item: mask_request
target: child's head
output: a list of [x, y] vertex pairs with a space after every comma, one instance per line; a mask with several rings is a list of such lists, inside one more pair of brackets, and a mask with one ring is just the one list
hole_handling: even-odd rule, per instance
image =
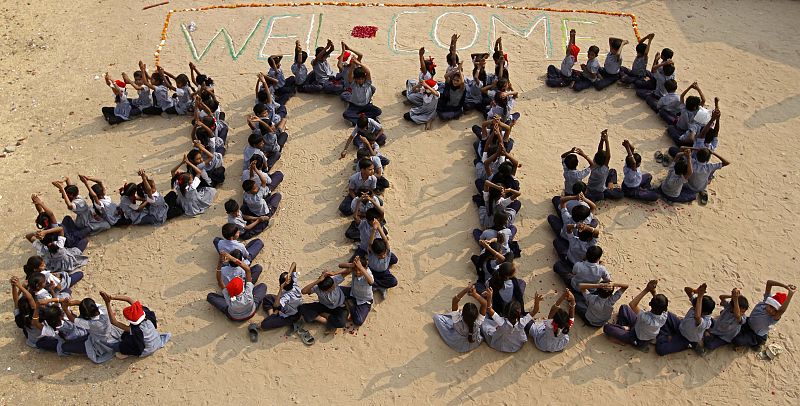
[[427, 72], [429, 72], [431, 76], [434, 76], [436, 72], [435, 69], [436, 65], [434, 62], [433, 58], [429, 58], [424, 61], [425, 68]]
[[248, 137], [248, 143], [251, 147], [260, 149], [263, 148], [265, 141], [263, 136], [259, 134], [255, 133], [251, 133]]
[[456, 72], [451, 77], [451, 84], [453, 87], [460, 88], [464, 83], [463, 77], [460, 73]]
[[675, 71], [675, 69], [674, 65], [669, 64], [664, 66], [663, 69], [664, 76], [668, 77], [673, 75]]
[[467, 338], [470, 343], [474, 342], [477, 331], [475, 328], [475, 323], [478, 317], [479, 313], [478, 307], [473, 303], [469, 302], [464, 304], [461, 314], [463, 322], [464, 322], [468, 330], [468, 334]]
[[299, 62], [300, 64], [304, 64], [307, 60], [308, 56], [308, 53], [305, 51], [301, 51], [300, 54]]
[[648, 45], [645, 43], [638, 43], [636, 46], [637, 57], [638, 56], [644, 56], [646, 51], [647, 51]]
[[370, 159], [365, 158], [360, 160], [358, 165], [362, 178], [365, 178], [374, 175], [374, 165]]
[[564, 165], [565, 165], [567, 169], [573, 170], [577, 169], [578, 164], [579, 162], [578, 158], [576, 154], [571, 153], [564, 158]]
[[184, 196], [189, 187], [193, 183], [194, 177], [192, 173], [185, 172], [178, 175], [177, 180], [177, 184], [180, 192]]
[[189, 82], [189, 77], [185, 74], [179, 74], [175, 79], [176, 85], [178, 88], [188, 86]]
[[45, 245], [50, 253], [54, 254], [58, 252], [60, 248], [57, 243], [58, 239], [58, 235], [54, 233], [51, 233], [44, 236], [41, 241], [43, 245]]
[[256, 116], [261, 117], [266, 117], [268, 110], [266, 104], [262, 103], [258, 103], [253, 107], [253, 111]]
[[498, 269], [497, 274], [500, 278], [500, 279], [504, 281], [509, 280], [515, 277], [516, 267], [513, 261], [504, 262], [500, 265]]
[[662, 61], [665, 61], [673, 58], [674, 54], [673, 50], [669, 48], [663, 48], [661, 52], [661, 57]]
[[676, 159], [675, 163], [674, 164], [674, 173], [678, 175], [685, 176], [688, 172], [688, 164], [685, 159], [681, 158], [682, 159]]
[[103, 185], [99, 183], [96, 183], [91, 186], [91, 190], [97, 195], [97, 197], [101, 199], [105, 197], [105, 189]]
[[600, 166], [604, 166], [608, 164], [608, 153], [605, 151], [597, 151], [594, 156], [593, 160], [596, 165]]
[[37, 216], [35, 220], [35, 223], [38, 229], [49, 229], [51, 225], [51, 219], [47, 212], [40, 212]]
[[710, 149], [706, 148], [701, 148], [703, 149], [698, 150], [696, 154], [696, 157], [699, 163], [708, 163], [712, 155]]
[[358, 118], [356, 124], [358, 129], [363, 130], [367, 129], [368, 123], [368, 119], [365, 114], [361, 113]]
[[336, 286], [333, 280], [330, 276], [325, 276], [325, 278], [317, 284], [318, 288], [322, 291], [327, 292], [332, 291]]
[[509, 321], [512, 325], [518, 322], [522, 314], [522, 306], [517, 300], [513, 299], [508, 303], [506, 305], [504, 311], [505, 316]]
[[159, 72], [156, 72], [151, 75], [151, 80], [156, 86], [163, 85], [164, 83], [164, 79], [163, 75]]
[[588, 55], [588, 59], [591, 60], [595, 58], [599, 55], [600, 50], [598, 46], [594, 45], [593, 45], [589, 47], [587, 55]]
[[260, 89], [256, 94], [256, 98], [259, 104], [264, 104], [268, 103], [269, 99], [269, 90], [265, 89]]
[[363, 85], [366, 82], [367, 76], [365, 69], [363, 67], [359, 66], [354, 69], [353, 74], [353, 78], [355, 83], [359, 85]]
[[195, 82], [196, 82], [198, 86], [204, 85], [208, 87], [212, 87], [214, 83], [213, 79], [203, 74], [197, 74], [195, 78]]
[[696, 96], [690, 96], [686, 98], [686, 100], [685, 105], [687, 110], [693, 112], [697, 111], [701, 105], [702, 100], [700, 97]]
[[446, 61], [449, 66], [454, 66], [458, 65], [459, 61], [459, 58], [456, 52], [455, 54], [448, 53], [446, 56]]
[[199, 165], [203, 162], [201, 152], [197, 149], [192, 149], [192, 150], [188, 152], [187, 157], [188, 161], [194, 165]]
[[126, 183], [121, 190], [121, 195], [126, 197], [132, 200], [135, 198], [137, 191], [137, 184], [133, 183]]
[[493, 229], [497, 230], [501, 230], [506, 228], [508, 223], [508, 214], [504, 211], [498, 211], [493, 216]]
[[79, 188], [75, 185], [67, 185], [64, 189], [65, 192], [70, 201], [74, 200], [79, 194]]
[[[239, 249], [235, 249], [228, 252], [230, 256], [239, 261], [242, 261], [243, 257], [243, 253]], [[232, 260], [228, 262], [228, 265], [232, 267], [237, 267], [238, 265], [237, 263]]]
[[502, 77], [497, 80], [496, 87], [498, 91], [502, 92], [507, 91], [509, 86], [509, 82], [507, 78]]
[[609, 297], [613, 294], [614, 290], [613, 287], [602, 287], [595, 290], [595, 294], [599, 297], [604, 299]]
[[372, 251], [378, 258], [383, 259], [387, 256], [387, 251], [386, 242], [382, 239], [375, 239], [370, 247]]
[[236, 216], [240, 213], [239, 212], [240, 207], [237, 201], [233, 199], [229, 199], [225, 202], [224, 207], [227, 214]]
[[58, 328], [62, 325], [63, 313], [62, 309], [57, 306], [46, 306], [42, 308], [40, 318], [43, 321], [47, 323], [47, 325], [54, 329]]
[[657, 294], [650, 300], [649, 304], [651, 313], [658, 315], [662, 314], [668, 310], [668, 306], [669, 300], [665, 295], [661, 294]]
[[291, 291], [293, 288], [294, 281], [292, 276], [293, 275], [287, 272], [284, 272], [280, 274], [279, 279], [279, 286], [283, 285], [288, 279], [288, 283], [283, 287], [284, 291]]
[[665, 90], [669, 93], [675, 93], [677, 90], [677, 84], [676, 80], [672, 79], [670, 79], [665, 81], [664, 86]]
[[235, 224], [231, 223], [227, 223], [223, 225], [221, 230], [223, 237], [228, 240], [234, 240], [238, 238], [239, 234], [239, 228]]
[[636, 153], [633, 154], [629, 156], [627, 156], [625, 162], [626, 162], [626, 166], [631, 169], [636, 169], [640, 167], [642, 159], [640, 154]]
[[554, 315], [551, 321], [554, 335], [558, 336], [559, 332], [565, 335], [569, 333], [571, 325], [569, 315], [564, 309], [559, 308]]
[[38, 256], [33, 256], [29, 257], [25, 265], [23, 265], [23, 269], [25, 273], [26, 277], [30, 277], [32, 274], [40, 272], [45, 270], [45, 263], [42, 257]]
[[369, 159], [372, 155], [370, 151], [370, 150], [365, 147], [362, 147], [357, 150], [356, 158], [360, 161], [363, 159]]
[[133, 75], [134, 75], [134, 83], [139, 86], [143, 85], [144, 81], [144, 79], [143, 75], [141, 71], [135, 71]]
[[242, 184], [242, 188], [245, 193], [257, 194], [259, 189], [258, 186], [255, 181], [248, 179], [249, 180], [245, 180]]
[[619, 48], [622, 46], [622, 40], [617, 38], [615, 38], [610, 40], [610, 46], [611, 50], [615, 51], [620, 49]]
[[357, 194], [358, 198], [363, 202], [368, 202], [371, 198], [373, 194], [372, 190], [366, 187], [362, 187], [358, 189]]
[[711, 315], [713, 312], [715, 308], [715, 304], [716, 304], [714, 300], [711, 296], [706, 296], [704, 295], [702, 299], [701, 308], [701, 315]]
[[322, 52], [325, 51], [325, 47], [320, 47], [322, 46], [315, 48], [315, 55], [321, 55], [319, 54], [323, 53], [323, 60], [328, 58], [328, 54]]
[[255, 168], [263, 172], [266, 172], [267, 168], [267, 164], [266, 160], [263, 155], [257, 154], [253, 154], [249, 160], [248, 163], [248, 167], [249, 169], [249, 165], [255, 165]]
[[780, 314], [780, 310], [787, 298], [787, 294], [783, 292], [779, 292], [768, 298], [767, 297], [765, 301], [767, 305], [766, 308], [766, 312], [775, 320]]
[[45, 287], [46, 278], [43, 274], [39, 273], [32, 273], [28, 279], [28, 289], [33, 292], [39, 291]]
[[744, 296], [739, 296], [738, 298], [739, 308], [741, 312], [745, 312], [749, 307], [749, 303], [748, 299]]
[[84, 298], [79, 305], [79, 317], [87, 320], [91, 319], [100, 315], [100, 311], [97, 305], [93, 299], [89, 298]]
[[586, 191], [587, 185], [582, 181], [577, 181], [573, 184], [572, 189], [572, 195], [576, 196]]
[[573, 220], [577, 223], [583, 222], [584, 220], [588, 218], [591, 213], [590, 208], [582, 204], [578, 204], [572, 208], [571, 213], [570, 213]]
[[600, 259], [602, 256], [603, 252], [602, 248], [596, 245], [588, 248], [586, 252], [586, 260], [589, 262], [593, 263], [597, 263]]
[[586, 242], [591, 241], [594, 237], [594, 233], [592, 230], [588, 229], [584, 229], [583, 231], [579, 231], [578, 233], [578, 237], [580, 241]]
[[381, 215], [381, 213], [375, 208], [370, 208], [365, 212], [365, 216], [366, 220], [370, 223], [374, 222], [374, 220], [379, 219], [380, 219]]

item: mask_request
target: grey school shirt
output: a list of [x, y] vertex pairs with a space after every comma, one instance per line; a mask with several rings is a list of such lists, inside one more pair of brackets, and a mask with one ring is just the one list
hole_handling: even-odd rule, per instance
[[373, 302], [373, 294], [372, 285], [367, 280], [367, 275], [372, 278], [372, 271], [367, 267], [364, 276], [357, 276], [355, 271], [352, 272], [352, 277], [350, 295], [355, 300], [357, 305], [370, 304]]
[[642, 341], [650, 341], [656, 338], [660, 331], [661, 327], [665, 324], [668, 317], [668, 312], [665, 311], [659, 315], [654, 314], [649, 311], [640, 311], [634, 324], [634, 328], [637, 338]]
[[676, 93], [672, 92], [666, 94], [659, 99], [657, 103], [657, 109], [665, 111], [673, 115], [678, 115], [681, 111], [681, 107], [680, 96]]
[[586, 320], [593, 326], [601, 326], [610, 320], [614, 311], [615, 304], [621, 297], [623, 293], [622, 289], [617, 289], [611, 296], [604, 298], [592, 293], [588, 293], [584, 295], [587, 305], [587, 309], [585, 315]]
[[324, 83], [329, 81], [334, 75], [334, 73], [328, 61], [324, 60], [316, 63], [312, 63], [313, 69], [317, 83]]
[[267, 193], [269, 193], [269, 189], [264, 186], [260, 186], [256, 194], [245, 192], [243, 198], [244, 203], [245, 203], [250, 211], [256, 216], [264, 216], [268, 215], [270, 211], [269, 207], [264, 198]]
[[365, 106], [371, 102], [372, 97], [376, 90], [371, 81], [367, 80], [361, 85], [355, 82], [351, 83], [351, 94], [349, 102], [357, 106]]
[[332, 277], [334, 284], [333, 288], [329, 291], [322, 291], [316, 284], [311, 291], [317, 295], [319, 303], [328, 308], [329, 309], [336, 309], [343, 306], [345, 298], [343, 293], [339, 286], [339, 285], [344, 279], [340, 274]]
[[227, 286], [231, 280], [237, 277], [241, 278], [243, 281], [246, 277], [246, 272], [241, 267], [235, 266], [231, 266], [230, 264], [226, 264], [220, 268], [220, 272], [223, 286]]
[[636, 76], [641, 77], [645, 76], [647, 69], [647, 65], [648, 61], [647, 56], [638, 56], [634, 59], [631, 70], [631, 74]]
[[173, 102], [172, 98], [170, 98], [168, 93], [169, 89], [163, 85], [156, 86], [156, 87], [154, 92], [157, 104], [163, 111], [165, 111], [173, 106]]
[[377, 178], [373, 175], [371, 175], [365, 179], [361, 175], [360, 171], [356, 171], [348, 180], [348, 187], [349, 189], [357, 191], [362, 188], [366, 188], [372, 190], [376, 189], [377, 183]]
[[675, 79], [675, 74], [670, 75], [666, 77], [663, 72], [663, 67], [658, 69], [654, 76], [656, 80], [656, 88], [654, 94], [661, 97], [667, 94], [664, 84], [666, 80]]
[[567, 54], [561, 63], [560, 72], [563, 76], [568, 77], [572, 77], [572, 70], [574, 66], [577, 61], [571, 54]]
[[666, 178], [662, 181], [661, 185], [661, 189], [663, 193], [669, 196], [674, 198], [679, 196], [681, 192], [683, 186], [686, 181], [684, 176], [676, 174], [674, 170], [674, 163], [669, 169]]
[[698, 343], [701, 341], [706, 330], [711, 327], [712, 319], [710, 315], [701, 316], [701, 321], [699, 325], [696, 324], [694, 316], [695, 314], [695, 310], [693, 306], [687, 312], [685, 316], [681, 321], [679, 325], [680, 334], [690, 342], [694, 343]]
[[734, 338], [739, 334], [742, 325], [747, 322], [747, 319], [743, 313], [740, 323], [737, 321], [730, 301], [726, 300], [723, 303], [723, 309], [719, 316], [714, 321], [713, 325], [709, 331], [712, 334], [727, 342], [732, 342]]
[[[754, 333], [759, 336], [766, 336], [769, 332], [773, 325], [774, 325], [779, 321], [772, 318], [767, 312], [767, 306], [770, 306], [763, 301], [757, 304], [753, 309], [747, 321], [749, 326]], [[764, 300], [768, 297], [765, 295]]]
[[570, 195], [572, 194], [572, 189], [575, 183], [582, 180], [591, 174], [591, 168], [587, 167], [581, 170], [575, 169], [571, 169], [567, 168], [562, 158], [562, 163], [564, 182], [564, 193]]
[[308, 70], [305, 64], [298, 64], [296, 63], [291, 65], [291, 70], [295, 78], [295, 83], [299, 85], [303, 85], [307, 79], [308, 75]]
[[116, 96], [116, 102], [114, 110], [114, 115], [127, 121], [130, 117], [130, 113], [132, 109], [132, 105], [127, 97], [127, 91], [123, 88], [121, 91], [120, 95]]
[[701, 163], [694, 158], [693, 159], [692, 164], [693, 172], [688, 181], [689, 186], [695, 191], [705, 191], [707, 187], [710, 176], [713, 172], [723, 167], [722, 163], [708, 163], [710, 162]]
[[223, 296], [228, 305], [227, 311], [229, 316], [234, 319], [244, 319], [248, 317], [256, 311], [256, 305], [254, 299], [253, 292], [254, 286], [252, 282], [246, 282], [244, 286], [243, 292], [234, 298], [230, 297], [227, 289], [223, 289]]
[[567, 259], [574, 264], [584, 261], [586, 253], [589, 247], [595, 246], [597, 242], [597, 238], [592, 238], [588, 241], [583, 241], [576, 235], [573, 233], [568, 241], [569, 244], [567, 254]]
[[391, 257], [391, 251], [387, 250], [386, 254], [383, 259], [370, 250], [367, 257], [368, 262], [368, 266], [371, 271], [378, 273], [385, 272], [389, 269], [389, 265]]
[[571, 284], [574, 290], [578, 290], [578, 285], [582, 283], [598, 283], [602, 281], [610, 281], [611, 279], [610, 274], [604, 266], [597, 263], [592, 263], [588, 261], [580, 261], [582, 262], [575, 263], [572, 270], [572, 275]]
[[293, 285], [291, 290], [281, 292], [279, 302], [281, 306], [279, 314], [282, 317], [289, 317], [297, 314], [299, 305], [303, 304], [303, 299], [301, 289], [299, 285], [297, 272], [293, 272], [292, 275]]
[[609, 168], [607, 165], [605, 165], [592, 168], [589, 177], [587, 184], [587, 190], [591, 192], [598, 193], [603, 193], [606, 189], [606, 184], [609, 172]]
[[90, 205], [83, 197], [77, 196], [71, 203], [73, 212], [76, 212], [76, 225], [80, 228], [89, 228], [91, 234], [93, 234], [110, 229], [111, 225], [102, 214], [102, 210], [97, 210], [101, 213], [96, 212], [94, 205]]
[[[600, 65], [596, 57], [594, 59], [587, 61], [586, 65], [587, 71], [593, 73], [593, 74], [597, 74], [599, 73]], [[595, 81], [599, 79], [599, 77], [592, 78], [586, 73], [588, 72], [582, 72], [583, 76], [587, 79], [592, 80], [590, 81]]]
[[605, 59], [604, 63], [604, 67], [605, 71], [609, 74], [618, 74], [620, 70], [622, 64], [622, 60], [621, 55], [612, 52], [608, 52]]

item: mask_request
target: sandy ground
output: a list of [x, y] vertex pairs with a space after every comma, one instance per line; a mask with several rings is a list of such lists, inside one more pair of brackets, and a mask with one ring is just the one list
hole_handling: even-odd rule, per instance
[[[444, 346], [430, 320], [431, 313], [448, 309], [451, 297], [474, 276], [469, 256], [478, 250], [469, 233], [477, 224], [477, 213], [469, 198], [474, 192], [470, 127], [479, 120], [474, 114], [426, 132], [401, 121], [405, 108], [398, 94], [405, 79], [417, 76], [415, 53], [393, 53], [388, 29], [398, 9], [313, 8], [239, 10], [174, 15], [162, 61], [171, 72], [184, 72], [192, 54], [179, 25], [195, 21], [194, 41], [200, 52], [219, 27], [226, 27], [238, 49], [252, 28], [257, 32], [235, 62], [219, 37], [197, 66], [214, 77], [232, 128], [226, 164], [230, 178], [206, 215], [175, 220], [163, 227], [116, 229], [91, 239], [86, 279], [75, 288], [75, 297], [94, 296], [99, 289], [129, 293], [159, 312], [161, 330], [173, 332], [173, 340], [153, 357], [94, 365], [83, 357], [60, 358], [27, 349], [12, 319], [10, 295], [4, 295], [0, 340], [0, 404], [176, 403], [186, 399], [206, 403], [254, 401], [265, 404], [418, 403], [576, 403], [584, 399], [620, 403], [728, 403], [739, 402], [795, 404], [798, 397], [798, 309], [790, 309], [770, 337], [787, 350], [774, 362], [760, 361], [750, 351], [719, 350], [703, 360], [688, 352], [662, 358], [613, 345], [595, 330], [577, 323], [565, 352], [545, 355], [530, 345], [512, 356], [485, 347], [461, 356]], [[276, 23], [272, 35], [308, 34], [311, 13], [324, 14], [318, 38], [342, 39], [367, 53], [365, 61], [372, 68], [389, 140], [383, 152], [393, 160], [386, 173], [393, 185], [386, 196], [391, 237], [400, 262], [395, 272], [401, 282], [386, 302], [379, 301], [358, 334], [324, 338], [317, 326], [318, 343], [310, 349], [279, 331], [262, 335], [258, 344], [248, 342], [244, 326], [228, 322], [205, 302], [205, 294], [215, 288], [213, 239], [224, 220], [223, 200], [241, 194], [237, 181], [248, 132], [243, 118], [251, 106], [255, 71], [267, 69], [258, 56], [270, 17], [293, 12], [306, 17]], [[790, 37], [800, 13], [797, 2], [774, 1], [666, 3], [637, 0], [633, 2], [589, 2], [580, 8], [635, 12], [643, 33], [657, 32], [654, 48], [674, 48], [680, 89], [697, 80], [710, 98], [722, 98], [721, 154], [735, 162], [713, 182], [709, 206], [645, 205], [628, 201], [600, 204], [604, 258], [616, 280], [630, 282], [633, 290], [653, 277], [673, 302], [671, 309], [682, 315], [688, 309], [681, 288], [708, 281], [710, 294], [719, 295], [738, 285], [754, 304], [769, 277], [797, 284], [795, 231], [798, 225], [798, 164], [792, 140], [800, 120], [800, 53]], [[139, 58], [151, 64], [167, 7], [141, 11], [142, 1], [65, 2], [3, 2], [0, 77], [0, 148], [26, 138], [0, 161], [0, 208], [2, 212], [2, 279], [22, 274], [21, 264], [33, 252], [21, 236], [34, 226], [30, 193], [40, 193], [60, 216], [66, 213], [50, 180], [80, 172], [102, 178], [115, 188], [142, 167], [155, 174], [160, 189], [168, 188], [168, 171], [189, 147], [189, 122], [183, 118], [147, 118], [110, 128], [100, 116], [100, 107], [111, 103], [111, 92], [95, 76], [133, 70]], [[514, 131], [523, 193], [518, 239], [523, 249], [518, 276], [528, 282], [528, 295], [547, 291], [544, 309], [556, 299], [553, 290], [561, 287], [550, 268], [555, 259], [546, 217], [562, 182], [558, 154], [575, 145], [592, 151], [601, 128], [610, 129], [614, 168], [623, 166], [622, 138], [630, 138], [645, 156], [644, 169], [662, 178], [666, 171], [649, 158], [654, 150], [669, 146], [660, 121], [627, 89], [582, 92], [546, 89], [541, 79], [547, 64], [561, 61], [563, 17], [591, 22], [566, 22], [588, 38], [578, 41], [583, 49], [596, 42], [604, 51], [610, 34], [635, 40], [626, 18], [548, 13], [554, 48], [548, 61], [541, 25], [527, 40], [499, 27], [510, 52], [512, 81], [522, 95], [517, 106], [523, 117]], [[347, 257], [350, 245], [343, 236], [347, 221], [336, 213], [351, 167], [337, 156], [349, 131], [340, 117], [344, 105], [332, 96], [302, 96], [290, 100], [289, 142], [279, 167], [288, 178], [281, 187], [285, 202], [276, 223], [262, 235], [267, 247], [258, 260], [267, 269], [262, 278], [274, 293], [278, 273], [296, 260], [304, 283]], [[436, 17], [454, 9], [428, 8], [427, 13], [397, 18], [397, 49], [429, 48], [444, 71], [446, 51], [430, 40]], [[497, 14], [522, 30], [539, 12], [514, 13], [474, 8], [459, 10], [475, 16], [480, 29], [474, 50], [485, 50], [490, 40], [490, 14]], [[465, 46], [475, 28], [467, 15], [451, 15], [440, 20], [440, 36], [444, 41], [457, 29]], [[376, 39], [349, 39], [351, 25], [378, 25]], [[264, 52], [290, 52], [293, 39], [269, 39]], [[171, 8], [193, 7], [203, 2], [175, 1]], [[532, 2], [534, 6], [565, 7], [564, 2]], [[628, 65], [635, 55], [630, 47], [624, 53]]]

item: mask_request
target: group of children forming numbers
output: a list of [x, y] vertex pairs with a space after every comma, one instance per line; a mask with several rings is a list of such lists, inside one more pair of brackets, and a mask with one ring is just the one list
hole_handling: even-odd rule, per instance
[[[762, 300], [747, 317], [748, 301], [737, 288], [719, 298], [724, 309], [716, 319], [711, 318], [716, 303], [706, 292], [705, 283], [697, 288], [685, 288], [692, 305], [683, 319], [667, 311], [668, 298], [656, 292], [657, 281], [652, 281], [627, 305], [621, 306], [615, 322], [610, 323], [615, 305], [629, 285], [613, 282], [601, 262], [602, 250], [597, 244], [598, 224], [592, 215], [596, 210], [595, 201], [626, 197], [653, 202], [661, 197], [674, 202], [688, 202], [699, 196], [702, 204], [707, 201], [706, 188], [715, 171], [730, 163], [714, 152], [718, 144], [719, 118], [718, 98], [712, 113], [704, 108], [705, 97], [695, 82], [678, 97], [671, 50], [665, 49], [657, 55], [651, 71], [645, 71], [652, 33], [639, 42], [632, 70], [622, 67], [621, 49], [627, 42], [612, 37], [609, 42], [611, 50], [602, 69], [596, 59], [599, 51], [595, 45], [589, 49], [589, 60], [580, 71], [572, 70], [579, 52], [572, 29], [562, 69], [549, 66], [546, 84], [553, 87], [572, 86], [577, 92], [593, 86], [600, 90], [618, 81], [638, 88], [637, 92], [668, 124], [667, 132], [677, 145], [664, 154], [656, 153], [656, 160], [669, 168], [668, 176], [657, 191], [651, 187], [652, 175], [640, 172], [641, 158], [629, 140], [622, 142], [627, 154], [623, 185], [618, 186], [616, 170], [607, 167], [611, 157], [607, 130], [602, 131], [597, 153], [591, 158], [577, 147], [561, 155], [564, 171], [564, 195], [552, 199], [559, 216], [549, 216], [548, 221], [557, 235], [554, 245], [559, 258], [553, 269], [568, 285], [542, 321], [534, 320], [544, 296], [535, 293], [533, 309], [526, 313], [524, 309], [525, 282], [515, 277], [519, 246], [513, 239], [516, 233], [514, 222], [519, 212], [519, 182], [513, 177], [520, 164], [509, 153], [515, 144], [510, 135], [519, 114], [510, 111], [515, 95], [508, 80], [508, 62], [500, 47], [492, 55], [496, 63], [495, 75], [487, 78], [488, 83], [501, 81], [502, 87], [489, 87], [483, 99], [487, 120], [472, 128], [479, 140], [475, 142], [476, 186], [480, 194], [475, 196], [481, 228], [472, 231], [481, 248], [480, 254], [472, 257], [477, 273], [477, 281], [470, 284], [453, 297], [451, 312], [433, 315], [433, 321], [443, 340], [456, 351], [465, 352], [475, 349], [484, 341], [492, 348], [505, 352], [517, 352], [530, 337], [538, 349], [548, 352], [562, 351], [569, 342], [569, 331], [576, 313], [590, 326], [601, 327], [611, 339], [647, 350], [650, 342], [655, 340], [657, 354], [664, 355], [691, 348], [701, 354], [729, 343], [757, 348], [766, 341], [768, 332], [786, 310], [796, 287], [769, 280]], [[466, 86], [482, 85], [480, 73], [483, 67], [480, 55], [473, 55], [475, 77]], [[458, 75], [461, 70], [450, 46], [448, 74]], [[639, 302], [649, 293], [653, 296], [650, 312], [640, 309]], [[419, 57], [423, 66], [420, 82], [427, 80], [423, 75], [433, 63], [424, 59], [422, 49]], [[578, 155], [590, 163], [586, 169], [578, 169]], [[459, 303], [467, 294], [475, 300], [460, 308]], [[409, 81], [408, 95], [419, 84]], [[446, 79], [445, 92], [456, 86]], [[771, 293], [775, 286], [784, 288], [786, 292]], [[422, 88], [438, 89], [432, 81]], [[693, 88], [700, 96], [685, 96]], [[714, 155], [722, 162], [713, 164], [709, 162]]]

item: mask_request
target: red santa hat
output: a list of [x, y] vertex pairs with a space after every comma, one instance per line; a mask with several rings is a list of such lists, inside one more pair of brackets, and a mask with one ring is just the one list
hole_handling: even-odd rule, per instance
[[226, 289], [229, 294], [231, 298], [235, 297], [239, 295], [243, 292], [244, 284], [243, 280], [239, 277], [235, 277], [227, 284]]
[[777, 310], [780, 310], [783, 304], [787, 298], [787, 293], [779, 292], [772, 296], [773, 297], [768, 297], [765, 301], [765, 303], [771, 306]]
[[126, 83], [124, 81], [120, 80], [115, 80], [115, 82], [114, 82], [117, 86], [117, 87], [121, 88], [125, 88], [126, 87]]
[[436, 80], [432, 79], [425, 80], [425, 82], [428, 86], [429, 86], [435, 90], [438, 84]]
[[570, 44], [568, 47], [569, 54], [573, 56], [573, 57], [576, 61], [578, 60], [578, 56], [580, 52], [580, 48], [576, 45], [574, 44]]
[[136, 301], [131, 305], [123, 309], [123, 314], [126, 319], [133, 325], [138, 325], [146, 319], [145, 314], [142, 306], [140, 302]]
[[351, 52], [347, 51], [343, 51], [341, 58], [343, 64], [349, 64], [351, 60], [353, 55]]

